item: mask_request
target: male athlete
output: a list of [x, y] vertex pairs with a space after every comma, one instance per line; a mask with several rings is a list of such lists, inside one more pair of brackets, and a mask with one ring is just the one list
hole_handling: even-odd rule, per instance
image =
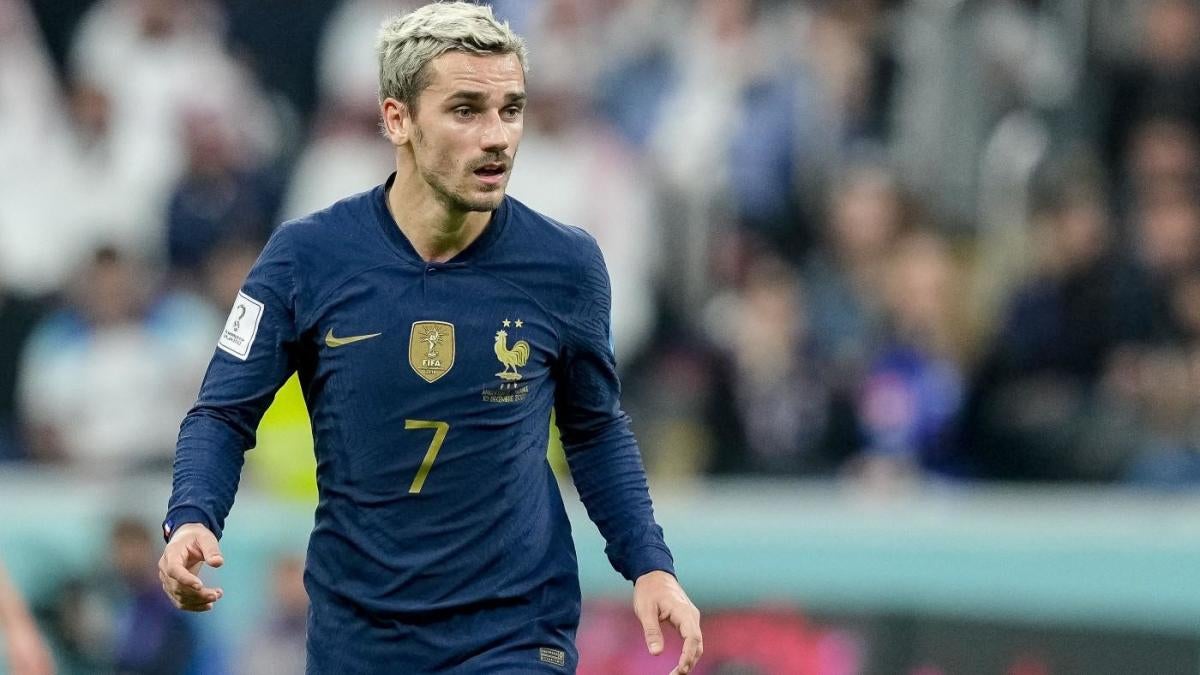
[[182, 610], [208, 611], [223, 594], [196, 576], [201, 564], [223, 565], [218, 539], [233, 501], [245, 450], [254, 444], [256, 426], [280, 384], [297, 370], [314, 426], [319, 497], [304, 578], [310, 598], [308, 673], [571, 673], [578, 663], [574, 640], [580, 609], [576, 557], [562, 500], [545, 457], [551, 408], [555, 408], [566, 454], [581, 499], [607, 542], [606, 552], [615, 569], [634, 583], [634, 607], [652, 654], [663, 651], [661, 621], [672, 623], [685, 640], [675, 673], [689, 673], [702, 652], [699, 613], [673, 576], [673, 560], [654, 517], [638, 448], [618, 401], [619, 389], [610, 342], [608, 275], [596, 242], [581, 230], [552, 221], [504, 194], [523, 129], [525, 54], [524, 42], [486, 8], [458, 2], [429, 5], [385, 23], [378, 42], [382, 127], [396, 154], [396, 171], [383, 185], [280, 227], [267, 244], [235, 302], [195, 405], [181, 425], [160, 570], [165, 591]]

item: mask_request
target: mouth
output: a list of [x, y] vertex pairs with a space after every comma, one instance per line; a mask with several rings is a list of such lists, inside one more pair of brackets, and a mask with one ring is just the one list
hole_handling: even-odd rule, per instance
[[474, 174], [481, 182], [491, 185], [499, 184], [507, 172], [507, 165], [503, 163], [488, 163], [474, 170]]

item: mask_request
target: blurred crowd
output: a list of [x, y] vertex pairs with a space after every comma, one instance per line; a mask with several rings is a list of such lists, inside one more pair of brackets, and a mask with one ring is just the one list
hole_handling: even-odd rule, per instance
[[[510, 193], [538, 210], [591, 231], [603, 247], [613, 280], [615, 341], [630, 411], [653, 479], [668, 480], [721, 475], [848, 476], [883, 485], [927, 480], [1092, 481], [1167, 487], [1200, 485], [1200, 21], [1200, 8], [1191, 0], [494, 0], [493, 7], [530, 43], [530, 104]], [[193, 399], [228, 306], [267, 236], [278, 223], [382, 182], [392, 163], [391, 149], [378, 133], [373, 35], [382, 19], [416, 5], [410, 0], [0, 0], [0, 360], [0, 458], [115, 473], [169, 468], [177, 425]]]

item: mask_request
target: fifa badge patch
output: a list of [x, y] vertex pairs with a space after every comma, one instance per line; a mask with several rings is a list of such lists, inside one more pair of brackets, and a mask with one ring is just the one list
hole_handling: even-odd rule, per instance
[[239, 292], [218, 342], [218, 347], [222, 350], [243, 361], [247, 359], [258, 330], [259, 324], [264, 312], [264, 305], [243, 292]]

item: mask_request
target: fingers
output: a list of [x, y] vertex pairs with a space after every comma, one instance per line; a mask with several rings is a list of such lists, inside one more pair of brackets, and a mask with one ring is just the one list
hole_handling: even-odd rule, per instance
[[703, 654], [703, 641], [700, 623], [700, 614], [698, 609], [681, 593], [669, 601], [663, 603], [666, 614], [665, 618], [676, 628], [683, 639], [683, 645], [677, 666], [672, 670], [672, 675], [685, 675], [691, 672]]
[[206, 530], [194, 532], [179, 532], [167, 546], [159, 562], [159, 575], [164, 591], [178, 609], [195, 612], [210, 611], [216, 601], [224, 595], [220, 588], [205, 587], [197, 573], [204, 562], [216, 568], [224, 563], [215, 537]]
[[690, 611], [683, 611], [680, 620], [676, 622], [674, 613], [672, 617], [672, 623], [675, 624], [684, 640], [684, 644], [677, 667], [674, 672], [682, 675], [690, 672], [700, 658], [703, 652], [703, 643], [699, 620], [699, 612], [693, 607], [689, 607]]
[[202, 561], [214, 568], [220, 568], [223, 564], [223, 559], [217, 539], [210, 532], [206, 531], [197, 534], [195, 538], [190, 540], [188, 547], [190, 556], [193, 561]]
[[635, 612], [642, 626], [647, 647], [650, 654], [657, 655], [663, 651], [663, 638], [660, 624], [659, 609], [656, 603], [649, 603], [635, 607]]
[[181, 583], [160, 570], [160, 579], [164, 590], [175, 606], [179, 609], [190, 611], [207, 611], [211, 609], [216, 601], [223, 597], [222, 589], [204, 587], [196, 588]]

